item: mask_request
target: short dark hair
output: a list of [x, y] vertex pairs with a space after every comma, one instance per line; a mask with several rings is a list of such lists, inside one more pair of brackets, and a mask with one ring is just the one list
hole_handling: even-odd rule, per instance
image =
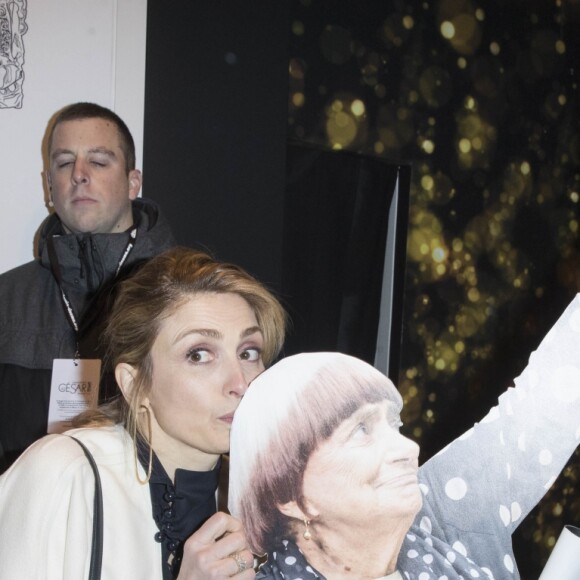
[[78, 102], [69, 105], [58, 111], [54, 117], [49, 131], [47, 143], [49, 156], [51, 151], [54, 132], [57, 126], [61, 123], [68, 121], [97, 118], [106, 120], [112, 122], [116, 127], [120, 138], [121, 148], [125, 157], [125, 163], [127, 174], [131, 171], [135, 169], [136, 159], [134, 140], [129, 129], [125, 123], [116, 113], [109, 109], [98, 104], [87, 102]]

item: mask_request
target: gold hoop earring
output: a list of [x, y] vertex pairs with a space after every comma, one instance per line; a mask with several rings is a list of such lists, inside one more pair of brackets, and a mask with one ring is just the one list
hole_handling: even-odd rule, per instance
[[138, 466], [137, 432], [137, 420], [134, 421], [133, 426], [133, 436], [134, 456], [135, 472], [138, 482], [144, 485], [148, 483], [151, 477], [152, 471], [153, 450], [152, 447], [152, 437], [151, 414], [149, 408], [145, 405], [141, 405], [140, 407], [145, 409], [147, 416], [147, 421], [148, 437], [147, 441], [149, 448], [148, 461], [148, 465], [146, 477], [143, 481], [140, 477]]
[[309, 519], [304, 519], [303, 521], [305, 528], [304, 532], [303, 533], [303, 538], [307, 541], [311, 539], [312, 535], [309, 529], [310, 521]]

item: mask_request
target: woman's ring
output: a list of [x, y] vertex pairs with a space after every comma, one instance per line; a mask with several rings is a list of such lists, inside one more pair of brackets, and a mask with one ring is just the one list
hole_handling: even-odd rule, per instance
[[236, 562], [238, 569], [237, 573], [239, 574], [240, 573], [244, 571], [248, 568], [248, 565], [244, 559], [238, 552], [231, 554], [230, 557]]

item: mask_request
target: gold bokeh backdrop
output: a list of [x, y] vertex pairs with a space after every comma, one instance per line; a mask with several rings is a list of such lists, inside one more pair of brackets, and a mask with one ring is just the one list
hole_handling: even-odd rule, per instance
[[[423, 461], [479, 419], [524, 367], [528, 356], [580, 286], [580, 117], [579, 112], [580, 50], [580, 0], [514, 0], [509, 2], [460, 0], [382, 1], [292, 0], [289, 76], [289, 138], [337, 149], [346, 149], [412, 165], [402, 352], [398, 385], [405, 399], [404, 430], [421, 444]], [[576, 488], [580, 470], [576, 454], [542, 504], [522, 523], [514, 539], [522, 579], [536, 579], [564, 524], [580, 524], [580, 497]]]

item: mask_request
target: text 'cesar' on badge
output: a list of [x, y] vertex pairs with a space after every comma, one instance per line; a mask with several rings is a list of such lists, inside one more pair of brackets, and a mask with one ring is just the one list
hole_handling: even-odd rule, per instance
[[48, 418], [48, 433], [61, 433], [71, 428], [71, 420], [81, 412], [97, 406], [98, 402], [99, 384], [101, 364], [101, 359], [55, 359], [53, 363]]

